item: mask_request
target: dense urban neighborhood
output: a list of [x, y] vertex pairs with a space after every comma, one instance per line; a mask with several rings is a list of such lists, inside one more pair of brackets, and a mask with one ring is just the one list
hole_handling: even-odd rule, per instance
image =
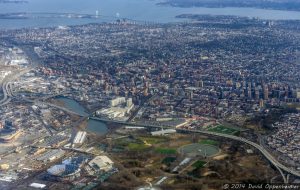
[[188, 22], [162, 24], [137, 22], [121, 19], [111, 23], [64, 26], [45, 28], [29, 28], [0, 31], [0, 80], [1, 84], [0, 111], [0, 189], [33, 189], [37, 188], [58, 189], [145, 189], [149, 188], [176, 189], [220, 189], [224, 183], [235, 182], [287, 183], [299, 181], [300, 173], [299, 147], [300, 69], [300, 21], [274, 21], [231, 16], [215, 16], [186, 14], [177, 17], [192, 19]]

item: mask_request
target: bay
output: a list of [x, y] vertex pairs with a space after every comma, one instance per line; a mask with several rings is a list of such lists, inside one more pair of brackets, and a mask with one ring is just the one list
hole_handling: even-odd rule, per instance
[[247, 17], [254, 17], [262, 19], [279, 20], [300, 20], [300, 12], [292, 11], [269, 10], [252, 8], [202, 8], [200, 7], [184, 8], [165, 6], [160, 6], [156, 5], [160, 0], [29, 0], [29, 2], [24, 4], [0, 4], [0, 13], [15, 13], [19, 12], [32, 13], [65, 13], [88, 14], [95, 15], [97, 10], [101, 16], [97, 19], [89, 18], [41, 18], [19, 19], [0, 19], [0, 28], [4, 29], [8, 29], [30, 27], [30, 28], [37, 27], [44, 27], [66, 25], [75, 25], [91, 23], [111, 22], [117, 19], [117, 17], [141, 21], [164, 23], [173, 22], [179, 22], [183, 20], [174, 17], [181, 14], [199, 14], [222, 15], [231, 15]]

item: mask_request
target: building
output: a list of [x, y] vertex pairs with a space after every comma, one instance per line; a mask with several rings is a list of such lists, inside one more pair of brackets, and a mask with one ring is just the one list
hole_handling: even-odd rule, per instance
[[51, 150], [36, 158], [38, 161], [49, 162], [47, 161], [51, 162], [62, 157], [65, 153], [65, 151], [60, 149], [55, 150], [57, 149], [53, 150]]
[[264, 86], [264, 90], [263, 88], [264, 92], [263, 94], [264, 100], [268, 100], [269, 98], [269, 91], [267, 86]]
[[297, 91], [296, 95], [299, 100], [300, 98], [300, 91]]
[[96, 157], [87, 164], [92, 168], [97, 171], [104, 171], [106, 172], [112, 169], [113, 168], [113, 164], [114, 164], [112, 160], [106, 156], [98, 156]]
[[126, 101], [125, 97], [120, 97], [110, 100], [110, 105], [113, 107], [117, 106], [126, 102]]
[[174, 129], [168, 129], [164, 130], [151, 132], [151, 135], [156, 136], [161, 136], [169, 134], [176, 133], [176, 130]]
[[87, 133], [84, 131], [78, 131], [73, 141], [73, 145], [79, 145], [83, 144], [84, 140], [85, 141]]
[[35, 183], [31, 183], [30, 186], [31, 187], [39, 189], [43, 189], [47, 186], [45, 184]]
[[264, 100], [261, 99], [259, 103], [260, 108], [263, 108], [264, 106]]
[[97, 115], [104, 115], [104, 116], [109, 118], [112, 119], [126, 120], [128, 115], [134, 107], [133, 101], [132, 98], [128, 98], [127, 101], [125, 97], [120, 97], [110, 101], [110, 103], [111, 107], [98, 110], [96, 112]]
[[131, 107], [133, 105], [132, 98], [128, 98], [126, 102], [126, 106], [129, 107]]
[[63, 161], [62, 162], [61, 164], [50, 167], [47, 171], [48, 175], [49, 175], [48, 177], [58, 180], [58, 181], [73, 180], [78, 177], [80, 176], [81, 168], [87, 161], [87, 158], [83, 157], [73, 157], [75, 158], [70, 158]]
[[3, 142], [12, 142], [10, 141], [16, 138], [21, 134], [21, 130], [20, 130], [15, 127], [14, 127], [12, 122], [8, 120], [5, 120], [5, 122], [3, 126], [1, 122], [0, 131], [0, 141]]

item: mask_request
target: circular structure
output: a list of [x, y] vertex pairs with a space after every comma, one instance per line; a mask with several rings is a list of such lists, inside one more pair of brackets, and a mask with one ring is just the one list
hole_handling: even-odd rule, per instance
[[191, 144], [183, 146], [178, 149], [179, 153], [185, 154], [189, 156], [197, 156], [210, 157], [215, 155], [219, 153], [219, 151], [220, 151], [218, 147], [211, 145], [195, 143], [193, 144]]

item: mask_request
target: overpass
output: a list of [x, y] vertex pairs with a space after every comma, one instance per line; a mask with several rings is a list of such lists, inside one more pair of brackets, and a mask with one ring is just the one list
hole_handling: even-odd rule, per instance
[[282, 171], [282, 170], [286, 172], [295, 176], [300, 177], [300, 173], [299, 172], [285, 166], [278, 161], [263, 147], [258, 144], [248, 140], [242, 137], [235, 136], [231, 135], [218, 133], [200, 130], [191, 130], [181, 129], [177, 129], [178, 132], [188, 132], [201, 133], [203, 134], [215, 136], [227, 138], [234, 140], [239, 141], [252, 146], [261, 152], [269, 162], [270, 162], [278, 169], [281, 174], [283, 178], [285, 183], [288, 183], [288, 180], [284, 175]]
[[85, 154], [88, 154], [96, 156], [98, 155], [90, 152], [88, 152], [82, 149], [78, 148], [71, 148], [61, 147], [57, 148], [57, 147], [41, 146], [30, 146], [33, 148], [38, 148], [53, 149], [59, 149], [67, 151], [72, 151]]
[[51, 94], [44, 95], [43, 97], [39, 98], [40, 101], [44, 101], [48, 99], [57, 97], [58, 96], [64, 96], [65, 94], [72, 93], [72, 91], [64, 91], [62, 92]]
[[7, 104], [11, 101], [11, 98], [9, 97], [13, 97], [13, 93], [11, 91], [11, 81], [13, 81], [17, 79], [17, 78], [30, 71], [32, 69], [25, 69], [17, 72], [16, 71], [12, 74], [8, 76], [2, 81], [2, 85], [3, 97], [0, 101], [0, 106], [3, 106]]

